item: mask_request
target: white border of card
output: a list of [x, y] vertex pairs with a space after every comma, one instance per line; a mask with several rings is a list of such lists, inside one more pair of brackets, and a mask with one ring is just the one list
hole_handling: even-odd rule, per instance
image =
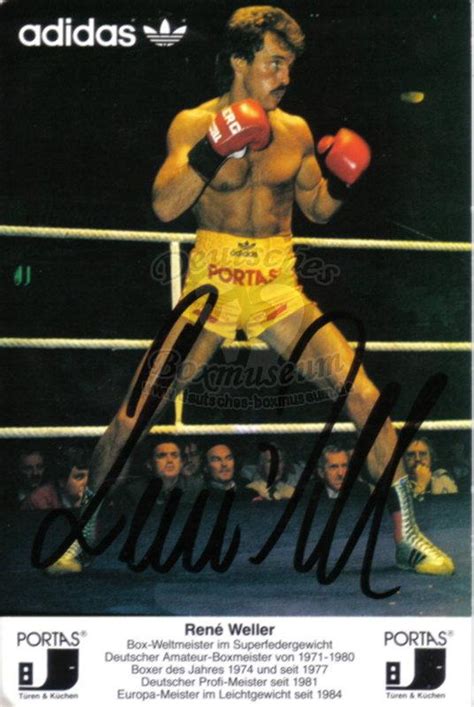
[[[76, 705], [204, 704], [293, 706], [299, 702], [375, 707], [400, 698], [411, 705], [434, 699], [446, 707], [472, 706], [470, 315], [470, 8], [467, 0], [452, 7], [444, 1], [286, 0], [276, 4], [298, 21], [307, 39], [303, 55], [274, 34], [273, 56], [251, 73], [252, 55], [233, 53], [229, 67], [249, 95], [219, 111], [213, 74], [227, 19], [240, 5], [235, 1], [147, 0], [95, 3], [90, 0], [0, 0], [3, 177], [0, 190], [1, 294], [6, 307], [0, 335], [0, 374], [5, 392], [0, 421], [1, 508], [4, 519], [0, 632], [0, 707], [16, 707], [28, 700], [73, 700]], [[118, 456], [110, 459], [109, 485], [94, 494], [87, 470], [95, 446], [129, 387], [129, 436]], [[234, 326], [240, 329], [234, 342], [227, 339], [185, 391], [171, 396], [173, 379], [186, 376], [186, 358], [202, 328]], [[295, 302], [295, 296], [317, 301], [323, 314], [280, 359], [278, 334], [262, 335]], [[356, 433], [345, 403], [361, 363], [382, 394], [367, 423]], [[280, 230], [265, 251], [257, 223], [270, 203], [275, 224], [294, 196], [297, 204], [284, 224], [291, 224], [296, 258]], [[151, 190], [156, 175], [170, 151], [190, 174], [176, 200], [162, 171], [155, 194], [167, 188], [166, 206]], [[372, 482], [369, 469], [383, 461], [370, 449], [389, 416], [402, 442], [384, 459], [382, 481]], [[323, 331], [336, 324], [354, 351], [352, 369], [344, 360]], [[295, 369], [316, 336], [327, 342], [311, 365], [310, 384]], [[217, 225], [195, 239], [196, 218], [220, 225], [216, 204], [226, 213], [227, 235]], [[194, 312], [168, 352], [170, 332], [177, 331], [173, 312]], [[408, 473], [407, 489], [394, 493], [389, 485], [399, 463]], [[215, 306], [213, 277], [221, 293], [238, 292], [235, 305]], [[196, 146], [196, 121], [213, 110], [217, 116]], [[188, 267], [204, 285], [182, 302]], [[250, 193], [254, 199], [247, 232], [238, 235], [239, 212], [248, 208]], [[437, 571], [423, 559], [431, 540], [447, 553], [434, 554]], [[173, 398], [147, 435], [154, 409], [165, 396]], [[413, 540], [412, 508], [429, 541]], [[405, 547], [395, 552], [391, 514]], [[262, 282], [268, 287], [262, 303], [254, 293]], [[287, 287], [295, 268], [300, 287]]]

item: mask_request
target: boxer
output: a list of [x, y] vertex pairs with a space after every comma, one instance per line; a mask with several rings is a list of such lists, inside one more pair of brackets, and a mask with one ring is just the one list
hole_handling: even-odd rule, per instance
[[[190, 209], [197, 222], [196, 242], [191, 255], [183, 297], [205, 283], [217, 288], [218, 299], [187, 359], [172, 392], [182, 389], [203, 367], [226, 338], [233, 338], [238, 328], [249, 337], [259, 337], [286, 359], [304, 332], [323, 315], [318, 307], [305, 296], [297, 280], [291, 240], [291, 224], [294, 201], [310, 221], [324, 225], [338, 211], [370, 164], [371, 152], [366, 140], [346, 127], [320, 139], [316, 149], [311, 131], [304, 118], [284, 112], [279, 106], [289, 85], [292, 66], [304, 48], [304, 36], [298, 24], [282, 9], [266, 6], [238, 8], [227, 23], [223, 49], [217, 59], [218, 96], [196, 107], [181, 111], [172, 122], [167, 135], [168, 154], [153, 183], [153, 209], [160, 220], [168, 223]], [[454, 561], [423, 535], [415, 522], [410, 485], [400, 462], [394, 477], [389, 504], [393, 518], [397, 566], [423, 574], [445, 575], [454, 572]], [[189, 322], [196, 322], [204, 305], [204, 297], [182, 313], [163, 345], [163, 354], [157, 355], [133, 414], [129, 414], [130, 392], [96, 448], [91, 467], [95, 488], [101, 483], [135, 425], [146, 398], [178, 336]], [[334, 323], [327, 323], [312, 336], [297, 364], [303, 373], [313, 370], [308, 362], [339, 353], [341, 366], [328, 373], [327, 380], [313, 377], [314, 383], [340, 391], [346, 379], [355, 354]], [[358, 430], [362, 430], [380, 394], [361, 367], [344, 404], [346, 411]], [[375, 481], [382, 476], [398, 440], [392, 423], [386, 420], [367, 457], [368, 468]], [[157, 407], [158, 416], [165, 404], [164, 400]]]

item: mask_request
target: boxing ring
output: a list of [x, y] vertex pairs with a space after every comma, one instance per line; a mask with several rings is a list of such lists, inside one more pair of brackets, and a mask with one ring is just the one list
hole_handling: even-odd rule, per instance
[[[400, 574], [393, 563], [393, 543], [388, 520], [382, 525], [373, 575], [374, 589], [401, 585], [401, 591], [387, 602], [370, 600], [360, 592], [359, 578], [364, 548], [360, 542], [343, 573], [332, 586], [319, 585], [314, 577], [291, 570], [291, 558], [294, 551], [295, 531], [291, 530], [280, 539], [278, 549], [260, 566], [249, 564], [249, 558], [282, 512], [277, 504], [252, 504], [235, 512], [242, 529], [242, 541], [239, 553], [231, 569], [218, 577], [208, 566], [198, 575], [191, 575], [178, 564], [167, 575], [148, 571], [138, 576], [119, 563], [116, 545], [98, 558], [88, 572], [52, 580], [31, 567], [30, 548], [39, 521], [33, 513], [11, 514], [4, 531], [7, 551], [2, 567], [6, 588], [2, 600], [4, 612], [15, 615], [18, 610], [16, 597], [22, 596], [22, 614], [151, 615], [203, 616], [216, 615], [263, 616], [269, 614], [286, 616], [427, 615], [468, 615], [470, 611], [470, 499], [467, 494], [460, 498], [445, 496], [426, 500], [417, 511], [422, 528], [433, 522], [436, 531], [434, 539], [456, 557], [457, 570], [455, 576], [432, 579], [411, 573]], [[0, 226], [0, 232], [5, 238], [125, 241], [167, 244], [169, 250], [171, 305], [175, 306], [180, 297], [182, 276], [182, 247], [194, 243], [195, 234], [139, 231]], [[325, 425], [319, 422], [293, 422], [229, 424], [186, 424], [183, 420], [185, 401], [180, 394], [174, 401], [174, 424], [154, 425], [151, 434], [184, 435], [283, 435], [319, 433]], [[470, 243], [339, 238], [295, 238], [293, 244], [321, 249], [408, 251], [421, 258], [425, 252], [470, 254]], [[146, 351], [152, 340], [124, 338], [45, 338], [9, 337], [0, 339], [0, 348], [13, 350]], [[96, 438], [104, 432], [106, 426], [0, 426], [0, 440], [79, 438]], [[412, 354], [446, 352], [454, 356], [472, 351], [469, 341], [367, 341], [367, 352]], [[422, 423], [421, 430], [434, 432], [471, 430], [472, 424], [470, 419], [428, 419]], [[335, 538], [335, 547], [340, 549], [346, 542], [359, 507], [342, 519]], [[266, 350], [266, 345], [259, 340], [224, 342], [224, 348]], [[355, 429], [350, 422], [337, 422], [332, 431], [347, 434]], [[403, 427], [403, 420], [396, 420], [395, 427]], [[151, 540], [151, 528], [145, 540]]]
[[[169, 244], [171, 301], [172, 307], [177, 304], [181, 293], [182, 271], [181, 245], [194, 243], [195, 235], [188, 233], [66, 228], [31, 227], [0, 225], [0, 235], [9, 237], [143, 242], [150, 243], [165, 243]], [[187, 435], [229, 434], [278, 434], [319, 433], [324, 429], [324, 423], [221, 424], [187, 424], [183, 423], [184, 397], [182, 392], [174, 400], [174, 425], [153, 425], [150, 434]], [[362, 238], [329, 238], [293, 237], [293, 245], [324, 249], [343, 249], [364, 250], [428, 252], [448, 252], [471, 253], [471, 243], [444, 241], [415, 241]], [[24, 338], [6, 337], [0, 339], [0, 348], [21, 349], [50, 349], [147, 350], [153, 340], [130, 339], [70, 338]], [[85, 426], [56, 426], [0, 427], [0, 439], [82, 437], [98, 437], [106, 430], [105, 426]], [[468, 352], [472, 350], [471, 342], [401, 341], [367, 341], [365, 351], [382, 353], [399, 352], [421, 353], [442, 352]], [[447, 419], [443, 420], [425, 420], [420, 428], [424, 431], [451, 431], [468, 430], [472, 428], [472, 421], [468, 419]], [[267, 344], [258, 340], [224, 342], [223, 347], [229, 349], [267, 350]], [[344, 433], [353, 432], [355, 428], [351, 422], [337, 422], [333, 428], [334, 432]], [[402, 428], [405, 422], [398, 420], [393, 422], [396, 428]], [[348, 342], [354, 348], [354, 342]]]

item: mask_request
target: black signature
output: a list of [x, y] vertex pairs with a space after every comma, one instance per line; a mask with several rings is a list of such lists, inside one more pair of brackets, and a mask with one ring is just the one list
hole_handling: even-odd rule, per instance
[[[335, 401], [323, 430], [318, 436], [313, 450], [292, 496], [283, 508], [283, 512], [261, 548], [249, 561], [260, 565], [270, 553], [284, 531], [304, 496], [307, 502], [294, 553], [293, 564], [297, 572], [308, 572], [317, 564], [316, 577], [321, 584], [330, 584], [336, 580], [346, 564], [361, 535], [372, 516], [360, 577], [361, 589], [364, 594], [376, 600], [397, 593], [399, 586], [379, 593], [370, 587], [370, 574], [383, 512], [394, 474], [404, 452], [446, 386], [447, 377], [440, 373], [430, 377], [420, 390], [401, 432], [389, 463], [378, 481], [334, 567], [328, 571], [328, 560], [338, 522], [356, 479], [379, 432], [397, 401], [401, 386], [392, 382], [383, 390], [359, 436], [343, 486], [316, 546], [305, 556], [310, 532], [321, 494], [321, 486], [313, 486], [307, 500], [305, 494], [318, 460], [329, 438], [362, 363], [366, 340], [361, 321], [342, 310], [324, 314], [307, 328], [293, 350], [288, 366], [295, 367], [313, 335], [328, 323], [345, 319], [355, 324], [358, 332], [357, 345], [348, 375]], [[217, 289], [210, 285], [203, 285], [187, 295], [171, 313], [147, 353], [128, 404], [127, 415], [134, 417], [140, 396], [144, 388], [149, 391], [133, 429], [99, 489], [79, 518], [69, 509], [52, 510], [42, 521], [33, 542], [31, 556], [32, 566], [45, 569], [59, 559], [76, 539], [89, 555], [99, 555], [114, 542], [126, 525], [127, 517], [122, 514], [113, 527], [92, 548], [84, 537], [83, 529], [112, 488], [143, 433], [147, 429], [160, 402], [169, 390], [177, 374], [177, 361], [184, 361], [201, 332], [217, 301]], [[206, 546], [199, 557], [193, 561], [194, 544], [209, 496], [208, 490], [201, 491], [190, 511], [178, 540], [165, 560], [161, 558], [166, 537], [178, 510], [182, 491], [173, 490], [164, 506], [155, 538], [140, 561], [134, 561], [137, 542], [162, 488], [161, 479], [151, 481], [134, 510], [128, 534], [118, 557], [137, 573], [151, 566], [156, 572], [167, 573], [181, 557], [183, 567], [190, 572], [200, 572], [208, 563], [215, 572], [225, 572], [231, 565], [239, 549], [241, 534], [239, 524], [234, 528], [228, 547], [224, 550], [224, 540], [235, 491], [225, 492]], [[174, 344], [175, 357], [171, 351], [162, 369], [167, 372], [166, 377], [161, 374], [150, 389], [146, 386], [150, 368], [148, 363], [156, 356], [181, 314], [198, 299], [207, 295], [206, 303], [196, 323], [186, 325]], [[41, 560], [42, 550], [48, 531], [58, 518], [66, 518], [70, 528], [69, 533], [51, 554]], [[278, 451], [270, 445], [271, 465], [268, 484], [275, 482], [278, 466]]]

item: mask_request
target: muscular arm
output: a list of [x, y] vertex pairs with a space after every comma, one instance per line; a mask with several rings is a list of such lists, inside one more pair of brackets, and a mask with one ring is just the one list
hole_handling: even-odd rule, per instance
[[201, 177], [188, 164], [188, 151], [205, 135], [210, 122], [210, 116], [204, 111], [193, 110], [180, 112], [173, 121], [169, 129], [167, 139], [168, 156], [156, 175], [153, 186], [152, 203], [155, 214], [164, 222], [170, 221], [178, 217], [194, 204], [206, 186]]
[[329, 194], [327, 188], [327, 181], [322, 176], [321, 171], [315, 156], [314, 143], [311, 133], [306, 123], [301, 119], [298, 127], [304, 147], [304, 153], [301, 165], [296, 178], [295, 191], [295, 197], [299, 206], [307, 218], [315, 223], [326, 224], [343, 203], [334, 199]]

